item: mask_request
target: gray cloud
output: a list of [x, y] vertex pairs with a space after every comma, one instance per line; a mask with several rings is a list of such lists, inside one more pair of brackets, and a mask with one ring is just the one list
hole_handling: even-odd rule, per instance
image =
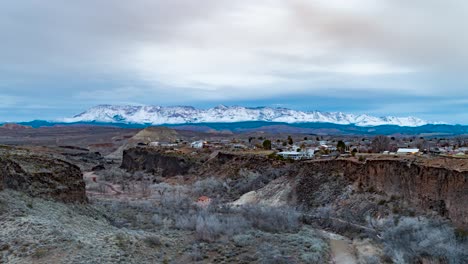
[[[427, 1], [321, 0], [259, 1], [197, 0], [92, 0], [68, 2], [56, 0], [26, 0], [0, 2], [0, 79], [0, 94], [5, 101], [4, 108], [38, 105], [37, 99], [52, 105], [76, 109], [96, 103], [143, 103], [166, 104], [213, 102], [240, 102], [254, 99], [265, 100], [290, 96], [331, 96], [351, 98], [387, 94], [412, 98], [446, 96], [468, 98], [468, 78], [464, 72], [468, 65], [467, 4], [455, 0], [441, 1], [431, 0]], [[76, 100], [69, 104], [62, 104], [67, 100]]]

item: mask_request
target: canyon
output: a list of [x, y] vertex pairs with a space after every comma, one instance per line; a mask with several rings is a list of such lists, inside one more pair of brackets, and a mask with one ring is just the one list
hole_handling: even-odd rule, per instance
[[223, 153], [216, 153], [210, 157], [192, 157], [185, 155], [166, 154], [154, 149], [137, 147], [125, 151], [123, 157], [122, 168], [132, 171], [143, 170], [150, 173], [159, 170], [163, 177], [178, 175], [196, 175], [205, 177], [209, 175], [217, 177], [239, 178], [239, 172], [248, 171], [262, 175], [266, 183], [279, 177], [288, 177], [295, 187], [294, 194], [297, 198], [296, 203], [308, 206], [317, 206], [323, 202], [316, 199], [315, 195], [327, 188], [331, 188], [329, 199], [337, 197], [344, 192], [347, 185], [353, 185], [356, 191], [365, 192], [375, 192], [397, 197], [424, 210], [429, 210], [437, 213], [441, 216], [450, 218], [455, 225], [468, 230], [468, 166], [463, 162], [458, 162], [459, 166], [454, 165], [452, 160], [440, 158], [429, 162], [412, 157], [395, 157], [368, 159], [364, 161], [353, 159], [318, 160], [292, 163], [288, 161], [280, 161], [264, 157]]

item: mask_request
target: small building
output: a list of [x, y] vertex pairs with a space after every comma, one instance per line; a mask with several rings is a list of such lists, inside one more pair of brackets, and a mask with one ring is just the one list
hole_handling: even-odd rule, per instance
[[280, 152], [276, 154], [280, 156], [281, 156], [286, 159], [300, 160], [303, 159], [309, 159], [314, 157], [314, 153], [313, 150], [309, 150], [305, 152], [290, 151]]
[[161, 144], [158, 142], [150, 142], [148, 145], [148, 146], [153, 147], [157, 147]]
[[419, 149], [405, 148], [400, 148], [397, 150], [397, 154], [404, 155], [412, 155], [419, 154], [420, 150]]
[[241, 144], [234, 144], [233, 143], [232, 148], [237, 149], [246, 149], [249, 148], [245, 145]]
[[179, 145], [175, 143], [169, 143], [165, 142], [167, 143], [160, 143], [159, 145], [162, 147], [170, 148], [171, 147], [176, 147]]
[[204, 147], [204, 143], [206, 142], [203, 141], [195, 141], [191, 143], [191, 147], [194, 148], [200, 149]]

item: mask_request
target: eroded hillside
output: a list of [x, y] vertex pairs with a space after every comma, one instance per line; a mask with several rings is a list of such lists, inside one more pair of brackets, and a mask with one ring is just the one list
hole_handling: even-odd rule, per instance
[[10, 147], [2, 147], [0, 150], [0, 189], [5, 188], [19, 191], [27, 193], [35, 197], [50, 198], [60, 201], [67, 202], [86, 202], [85, 185], [81, 171], [78, 166], [65, 161], [32, 152], [25, 149], [17, 149]]
[[[377, 192], [391, 196], [396, 196], [422, 209], [436, 212], [440, 215], [451, 219], [457, 226], [468, 229], [468, 168], [463, 165], [450, 164], [442, 159], [430, 162], [403, 158], [369, 159], [364, 162], [360, 162], [355, 159], [345, 159], [323, 160], [291, 163], [254, 155], [238, 155], [223, 153], [216, 153], [210, 156], [167, 154], [153, 148], [135, 148], [125, 151], [123, 159], [122, 168], [132, 171], [143, 170], [150, 173], [159, 172], [162, 176], [185, 175], [195, 175], [201, 177], [212, 176], [229, 178], [233, 184], [243, 178], [245, 174], [257, 174], [261, 176], [255, 181], [260, 181], [252, 189], [258, 189], [278, 177], [289, 177], [294, 184], [294, 193], [290, 196], [297, 196], [297, 202], [304, 205], [316, 207], [344, 193], [347, 185], [353, 185], [358, 192]], [[321, 198], [325, 190], [329, 190], [325, 197]], [[252, 191], [245, 189], [240, 194]]]

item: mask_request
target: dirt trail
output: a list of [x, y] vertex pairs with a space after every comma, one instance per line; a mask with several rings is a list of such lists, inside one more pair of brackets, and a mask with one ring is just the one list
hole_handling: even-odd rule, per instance
[[122, 194], [122, 192], [116, 189], [115, 186], [109, 183], [102, 181], [97, 181], [98, 177], [94, 172], [84, 172], [83, 174], [83, 178], [87, 180], [93, 181], [93, 178], [96, 179], [96, 183], [102, 184], [109, 188], [112, 191], [116, 194], [118, 195]]
[[358, 262], [356, 257], [353, 251], [351, 242], [346, 238], [336, 234], [331, 233], [324, 231], [321, 232], [330, 240], [330, 244], [332, 259], [332, 263], [337, 264], [357, 264]]
[[356, 257], [352, 253], [350, 249], [351, 246], [349, 242], [344, 240], [338, 240], [330, 239], [330, 243], [332, 254], [332, 259], [333, 263], [338, 264], [357, 264], [357, 262]]

